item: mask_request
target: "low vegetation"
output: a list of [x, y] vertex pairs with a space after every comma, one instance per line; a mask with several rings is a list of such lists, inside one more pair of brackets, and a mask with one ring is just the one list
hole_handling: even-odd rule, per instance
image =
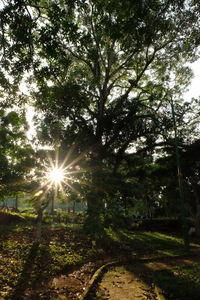
[[[77, 299], [83, 291], [88, 281], [97, 268], [106, 262], [116, 260], [122, 261], [135, 259], [149, 259], [156, 260], [166, 257], [171, 257], [185, 254], [182, 239], [177, 236], [165, 233], [135, 230], [131, 230], [126, 228], [118, 228], [115, 230], [111, 227], [105, 229], [104, 235], [100, 238], [94, 239], [84, 233], [82, 224], [67, 223], [55, 223], [48, 224], [47, 218], [42, 227], [42, 238], [40, 244], [34, 243], [35, 237], [35, 224], [34, 217], [22, 216], [24, 221], [5, 225], [0, 225], [0, 253], [1, 257], [0, 274], [0, 296], [4, 299], [27, 299], [33, 297], [37, 297], [37, 299], [54, 299], [58, 293], [68, 296], [68, 299]], [[173, 292], [173, 287], [170, 282], [175, 274], [180, 277], [180, 282], [184, 281], [188, 274], [189, 279], [194, 277], [194, 285], [198, 287], [198, 281], [199, 263], [193, 268], [176, 268], [170, 271], [164, 271], [160, 270], [155, 272], [155, 280], [162, 289], [169, 291], [169, 294]], [[65, 289], [62, 290], [56, 286], [51, 287], [51, 283], [61, 276], [68, 276], [76, 281], [73, 285], [69, 285], [69, 281], [65, 282]], [[199, 250], [199, 244], [192, 244], [192, 252], [194, 256]], [[163, 281], [170, 284], [167, 287], [163, 286]], [[11, 213], [10, 218], [14, 215], [19, 215]], [[79, 286], [78, 293], [76, 287]]]

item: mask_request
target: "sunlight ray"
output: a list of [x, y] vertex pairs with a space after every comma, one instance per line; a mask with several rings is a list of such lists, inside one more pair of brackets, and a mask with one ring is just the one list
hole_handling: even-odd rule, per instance
[[62, 197], [65, 197], [65, 192], [61, 183], [59, 183], [59, 188], [61, 192]]
[[76, 158], [70, 163], [67, 165], [67, 168], [69, 168], [73, 166], [77, 163], [87, 154], [92, 150], [94, 150], [97, 145], [94, 145], [88, 148], [88, 149], [84, 151]]
[[58, 147], [56, 147], [55, 152], [55, 167], [53, 167], [58, 169], [58, 164], [59, 156], [59, 152]]
[[48, 172], [48, 177], [50, 177], [51, 182], [56, 184], [57, 183], [58, 183], [64, 180], [65, 176], [65, 174], [63, 170], [64, 169], [56, 168], [58, 167], [54, 168]]
[[[41, 190], [41, 188], [43, 188], [47, 186], [48, 186], [48, 183], [50, 185], [49, 188], [51, 188], [51, 182], [50, 180], [47, 180], [41, 184], [40, 185], [37, 189], [34, 190], [32, 194], [35, 194]], [[41, 178], [43, 178], [42, 175]]]
[[73, 145], [72, 143], [72, 145], [65, 157], [61, 165], [61, 168], [64, 168], [65, 164], [69, 159], [74, 150], [76, 146], [75, 142]]
[[71, 190], [77, 194], [79, 194], [81, 193], [68, 182], [62, 182], [67, 186], [71, 189]]
[[86, 169], [82, 169], [80, 170], [67, 171], [67, 175], [76, 174], [84, 173], [88, 171]]
[[59, 149], [56, 147], [54, 155], [54, 161], [51, 155], [51, 153], [47, 152], [47, 157], [49, 164], [44, 164], [40, 174], [43, 174], [37, 178], [41, 180], [40, 187], [36, 190], [46, 189], [42, 197], [45, 196], [49, 189], [53, 189], [53, 198], [54, 202], [55, 202], [59, 192], [60, 191], [63, 198], [66, 194], [66, 190], [64, 186], [65, 186], [71, 191], [80, 196], [80, 191], [75, 187], [74, 187], [73, 183], [77, 182], [77, 183], [86, 185], [95, 188], [91, 184], [80, 180], [73, 175], [84, 173], [92, 170], [90, 168], [84, 169], [77, 165], [76, 164], [81, 160], [90, 152], [91, 148], [85, 151], [79, 155], [73, 160], [69, 164], [65, 163], [70, 160], [70, 156], [71, 156], [77, 144], [74, 143], [67, 154], [62, 162], [60, 162], [59, 157]]
[[59, 185], [55, 184], [54, 193], [54, 205], [56, 200], [58, 191], [58, 186]]
[[54, 166], [53, 160], [51, 156], [50, 155], [49, 151], [47, 151], [46, 155], [51, 167], [53, 168]]
[[[51, 186], [46, 186], [45, 192], [44, 190], [42, 194], [41, 193], [41, 198], [45, 198], [43, 197], [46, 196], [47, 192], [50, 190]], [[40, 187], [33, 191], [32, 195], [34, 198], [36, 194], [40, 191], [41, 191], [41, 185]]]

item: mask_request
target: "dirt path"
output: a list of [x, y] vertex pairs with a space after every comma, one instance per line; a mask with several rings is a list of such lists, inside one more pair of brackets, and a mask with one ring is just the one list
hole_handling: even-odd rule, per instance
[[149, 299], [149, 300], [158, 299], [158, 295], [156, 293], [156, 286], [154, 281], [153, 272], [160, 270], [170, 270], [174, 266], [190, 266], [193, 264], [200, 263], [200, 257], [194, 257], [192, 258], [165, 258], [155, 261], [145, 262], [137, 262], [130, 264], [119, 266], [112, 267], [105, 273], [100, 281], [96, 287], [96, 292], [93, 291], [93, 296], [92, 294], [91, 299], [96, 300], [118, 300]]
[[147, 284], [141, 280], [140, 276], [134, 274], [128, 270], [123, 266], [119, 267], [115, 267], [105, 274], [102, 280], [99, 285], [96, 295], [96, 299], [108, 300], [106, 299], [113, 300], [120, 300], [124, 299], [128, 300], [139, 299], [157, 299], [152, 287]]

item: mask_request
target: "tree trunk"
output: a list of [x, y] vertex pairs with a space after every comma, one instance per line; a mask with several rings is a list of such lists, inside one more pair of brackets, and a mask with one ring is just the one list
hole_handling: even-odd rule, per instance
[[100, 215], [102, 212], [104, 207], [103, 206], [103, 199], [105, 192], [103, 189], [103, 183], [102, 176], [103, 178], [101, 161], [97, 159], [96, 160], [97, 155], [96, 154], [95, 161], [92, 162], [92, 169], [95, 170], [92, 175], [92, 186], [93, 188], [87, 196], [87, 214], [88, 216], [85, 224], [85, 228], [88, 233], [93, 234], [99, 234], [103, 231], [103, 227], [100, 220]]
[[39, 243], [41, 239], [42, 226], [42, 222], [43, 212], [44, 208], [42, 208], [42, 201], [43, 195], [44, 194], [40, 195], [39, 196], [36, 200], [35, 206], [36, 205], [37, 216], [36, 229], [35, 242]]
[[193, 180], [190, 180], [190, 181], [192, 185], [193, 190], [196, 204], [196, 208], [195, 221], [195, 227], [196, 233], [199, 237], [200, 235], [200, 198], [198, 186]]
[[74, 200], [73, 205], [73, 216], [75, 213], [75, 208], [76, 202]]
[[195, 225], [196, 233], [199, 237], [200, 235], [200, 204], [197, 205], [197, 210], [195, 218]]
[[15, 198], [15, 210], [18, 211], [18, 194]]
[[55, 200], [53, 195], [51, 202], [51, 214], [53, 215], [54, 214]]
[[35, 236], [36, 242], [40, 242], [41, 238], [42, 228], [42, 223], [43, 211], [41, 207], [40, 207], [37, 212], [37, 217], [36, 232], [36, 238]]

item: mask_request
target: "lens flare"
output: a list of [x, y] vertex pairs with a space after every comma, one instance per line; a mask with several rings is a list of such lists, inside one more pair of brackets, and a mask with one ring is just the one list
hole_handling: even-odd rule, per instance
[[90, 182], [83, 179], [81, 181], [79, 175], [91, 170], [89, 168], [85, 169], [81, 168], [80, 163], [81, 161], [85, 160], [86, 155], [89, 153], [90, 149], [81, 153], [77, 157], [72, 160], [71, 156], [74, 150], [75, 150], [76, 144], [73, 144], [72, 146], [62, 161], [59, 156], [59, 150], [60, 149], [56, 148], [54, 154], [54, 159], [53, 156], [53, 151], [46, 151], [46, 158], [41, 167], [39, 174], [37, 176], [37, 180], [40, 185], [34, 192], [35, 195], [39, 196], [38, 192], [42, 189], [42, 197], [45, 198], [49, 191], [54, 191], [54, 199], [55, 201], [59, 192], [62, 196], [66, 198], [66, 194], [70, 191], [80, 196], [80, 190], [75, 186], [78, 184], [91, 186]]
[[64, 170], [60, 168], [52, 168], [54, 169], [50, 170], [49, 174], [49, 178], [52, 183], [57, 183], [57, 184], [62, 182], [63, 181], [65, 177]]

